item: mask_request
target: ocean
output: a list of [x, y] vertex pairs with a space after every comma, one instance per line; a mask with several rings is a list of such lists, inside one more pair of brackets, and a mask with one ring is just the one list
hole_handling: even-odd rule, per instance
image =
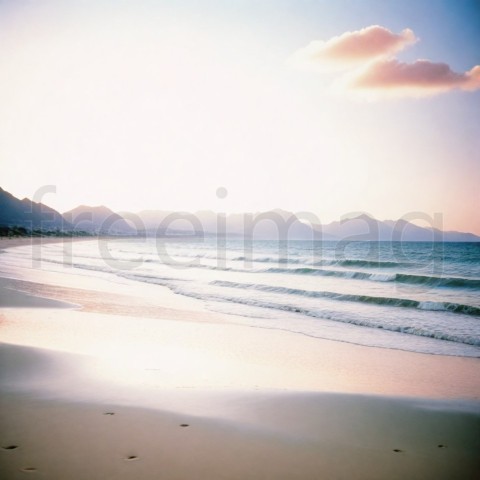
[[[307, 336], [369, 346], [433, 354], [480, 357], [480, 243], [365, 242], [273, 241], [205, 238], [139, 239], [77, 242], [66, 247], [62, 244], [48, 244], [37, 248], [34, 254], [41, 263], [41, 268], [94, 277], [100, 275], [114, 282], [135, 282], [138, 286], [146, 283], [168, 288], [179, 296], [192, 297], [203, 302], [208, 310], [231, 314], [236, 322], [256, 328], [284, 330]], [[14, 263], [31, 258], [31, 248], [7, 250], [2, 255], [3, 261]]]

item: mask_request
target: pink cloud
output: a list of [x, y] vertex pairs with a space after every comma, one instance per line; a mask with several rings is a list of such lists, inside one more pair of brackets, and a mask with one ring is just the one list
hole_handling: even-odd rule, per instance
[[412, 30], [404, 29], [400, 34], [396, 34], [385, 28], [377, 25], [373, 25], [357, 31], [343, 33], [326, 41], [313, 41], [307, 46], [296, 51], [291, 58], [292, 62], [298, 66], [322, 69], [331, 69], [346, 68], [370, 61], [388, 57], [416, 42], [417, 40]]
[[447, 63], [437, 63], [426, 60], [418, 60], [412, 63], [403, 63], [396, 59], [395, 55], [418, 40], [413, 31], [407, 28], [396, 34], [384, 27], [378, 25], [374, 25], [356, 31], [343, 33], [326, 41], [313, 41], [307, 46], [296, 51], [289, 60], [290, 66], [318, 70], [351, 70], [344, 75], [334, 80], [333, 87], [339, 90], [347, 89], [351, 91], [367, 94], [370, 98], [386, 96], [425, 96], [455, 90], [473, 91], [480, 88], [480, 64], [463, 73], [454, 72]]
[[408, 95], [421, 96], [439, 93], [457, 89], [472, 91], [480, 88], [480, 66], [476, 66], [464, 73], [455, 73], [446, 63], [436, 63], [426, 60], [418, 60], [413, 63], [403, 63], [395, 59], [387, 59], [368, 64], [364, 69], [355, 71], [347, 79], [347, 85], [350, 89], [361, 90], [397, 95]]

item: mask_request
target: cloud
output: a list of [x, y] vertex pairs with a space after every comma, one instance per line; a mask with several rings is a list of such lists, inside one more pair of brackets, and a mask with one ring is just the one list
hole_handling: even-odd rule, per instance
[[404, 63], [394, 58], [397, 53], [418, 41], [413, 31], [407, 28], [396, 34], [384, 27], [378, 25], [374, 25], [352, 32], [347, 32], [325, 41], [313, 41], [307, 46], [296, 51], [289, 59], [289, 64], [296, 68], [324, 71], [348, 70], [346, 74], [334, 79], [333, 86], [337, 91], [349, 91], [372, 98], [394, 96], [394, 97], [407, 96], [421, 97], [455, 90], [472, 91], [480, 89], [480, 64], [463, 73], [455, 73], [447, 63], [437, 63], [427, 60], [418, 60], [412, 63]]
[[403, 63], [395, 59], [387, 59], [368, 64], [365, 68], [353, 72], [345, 78], [344, 84], [348, 89], [395, 96], [425, 96], [449, 91], [457, 89], [468, 91], [480, 89], [480, 66], [476, 66], [464, 73], [455, 73], [446, 63], [436, 63], [426, 60], [418, 60], [413, 63]]
[[323, 70], [339, 70], [391, 56], [417, 41], [413, 31], [405, 28], [400, 34], [396, 34], [385, 28], [377, 25], [373, 25], [357, 31], [343, 33], [326, 41], [313, 41], [308, 45], [296, 51], [290, 59], [290, 64], [296, 67]]

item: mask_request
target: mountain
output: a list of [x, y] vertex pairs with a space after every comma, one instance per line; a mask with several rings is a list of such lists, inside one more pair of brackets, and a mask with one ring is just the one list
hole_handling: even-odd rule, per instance
[[417, 241], [479, 242], [480, 237], [470, 233], [443, 231], [433, 228], [421, 227], [401, 219], [397, 221], [380, 221], [370, 216], [363, 214], [322, 225], [306, 215], [301, 217], [284, 210], [276, 209], [270, 211], [227, 215], [224, 220], [212, 211], [200, 211], [193, 213], [157, 210], [146, 210], [136, 213], [122, 212], [124, 217], [134, 221], [150, 234], [157, 234], [201, 233], [213, 235], [226, 232], [228, 236], [250, 236], [255, 239], [290, 239], [309, 240], [313, 238], [320, 240], [341, 241]]
[[29, 230], [35, 229], [52, 230], [70, 230], [71, 226], [62, 216], [59, 212], [41, 203], [36, 203], [26, 198], [22, 200], [18, 199], [8, 192], [0, 188], [0, 225], [5, 226], [16, 226], [23, 227]]
[[476, 242], [480, 241], [480, 237], [475, 234], [452, 231], [443, 231], [435, 228], [421, 227], [405, 220], [401, 219], [394, 221], [391, 220], [381, 221], [367, 215], [363, 214], [337, 222], [333, 222], [321, 227], [323, 233], [329, 234], [338, 240], [347, 241], [389, 241], [434, 242], [438, 241], [455, 242]]
[[271, 240], [301, 240], [366, 241], [413, 241], [480, 242], [480, 236], [456, 231], [444, 231], [434, 228], [421, 227], [403, 219], [380, 221], [370, 216], [362, 214], [323, 225], [319, 224], [314, 215], [298, 214], [279, 209], [262, 212], [229, 214], [224, 216], [208, 210], [191, 213], [160, 210], [145, 210], [137, 213], [125, 212], [118, 214], [104, 206], [90, 206], [82, 205], [62, 214], [43, 204], [33, 202], [27, 198], [20, 200], [4, 190], [0, 187], [0, 226], [13, 226], [24, 227], [29, 230], [33, 229], [75, 231], [119, 235], [154, 234], [189, 235], [193, 234], [216, 235]]
[[[163, 222], [169, 223], [167, 216], [174, 214], [178, 215], [179, 214], [174, 212], [161, 210], [144, 210], [137, 213], [127, 212], [118, 212], [124, 219], [128, 220], [131, 225], [134, 225], [137, 231], [147, 231], [151, 233], [159, 232], [160, 233], [164, 233]], [[189, 224], [185, 223], [179, 226], [181, 231], [188, 231]]]
[[[224, 217], [210, 210], [193, 212], [178, 212], [158, 210], [145, 210], [137, 213], [121, 212], [122, 216], [141, 226], [150, 234], [158, 233], [163, 234], [167, 232], [171, 234], [187, 233], [194, 234], [238, 236], [246, 236], [256, 239], [310, 239], [318, 233], [308, 224], [304, 223], [291, 212], [277, 209], [271, 211], [239, 214], [229, 214]], [[327, 233], [322, 238], [327, 241], [334, 238]]]
[[338, 240], [348, 241], [351, 240], [359, 241], [392, 240], [392, 230], [384, 222], [380, 222], [367, 215], [363, 214], [358, 216], [342, 220], [343, 221], [335, 221], [325, 225], [320, 226], [322, 233], [327, 234]]
[[81, 205], [63, 214], [63, 218], [71, 224], [73, 230], [79, 230], [99, 234], [132, 234], [136, 233], [136, 229], [131, 226], [125, 219], [105, 206], [91, 206]]

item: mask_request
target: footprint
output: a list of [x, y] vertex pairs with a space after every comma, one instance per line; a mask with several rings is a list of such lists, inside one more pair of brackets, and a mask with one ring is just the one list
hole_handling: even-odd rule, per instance
[[181, 424], [180, 427], [189, 427], [189, 424]]
[[16, 445], [10, 445], [6, 446], [1, 447], [6, 450], [13, 450], [18, 448], [18, 446]]
[[108, 415], [112, 416], [115, 415], [115, 412], [104, 412], [103, 415]]
[[21, 471], [26, 472], [33, 472], [38, 470], [34, 467], [23, 467], [21, 470]]

